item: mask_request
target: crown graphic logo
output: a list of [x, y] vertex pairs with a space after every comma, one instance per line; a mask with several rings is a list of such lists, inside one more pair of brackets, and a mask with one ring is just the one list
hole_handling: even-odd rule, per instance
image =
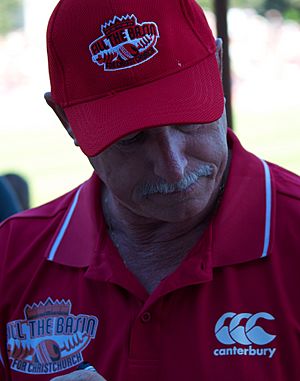
[[112, 21], [111, 19], [108, 23], [103, 24], [101, 28], [102, 33], [106, 35], [107, 36], [119, 30], [125, 29], [132, 26], [136, 25], [137, 21], [135, 15], [125, 15], [127, 16], [123, 16], [120, 18], [117, 16], [115, 16]]
[[39, 318], [54, 316], [69, 316], [71, 309], [71, 302], [63, 300], [59, 302], [57, 299], [54, 303], [51, 298], [48, 298], [45, 303], [41, 302], [37, 304], [35, 302], [32, 306], [26, 305], [24, 311], [25, 317], [29, 320], [33, 320]]
[[159, 52], [156, 48], [157, 41], [160, 36], [158, 26], [154, 21], [148, 21], [138, 22], [137, 17], [133, 14], [128, 14], [121, 17], [115, 16], [109, 21], [103, 24], [101, 28], [102, 35], [95, 40], [88, 46], [92, 57], [92, 61], [99, 66], [103, 66], [105, 71], [112, 71], [128, 69], [141, 64], [153, 58]]

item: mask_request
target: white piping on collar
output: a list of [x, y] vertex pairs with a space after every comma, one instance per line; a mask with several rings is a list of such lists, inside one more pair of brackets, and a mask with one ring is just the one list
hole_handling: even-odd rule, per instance
[[4, 361], [2, 356], [1, 349], [0, 350], [0, 362], [3, 366], [4, 368], [5, 366]]
[[66, 217], [60, 230], [51, 248], [49, 255], [47, 259], [50, 261], [53, 261], [58, 248], [65, 234], [67, 228], [69, 224], [75, 210], [76, 206], [77, 205], [80, 192], [81, 192], [82, 186], [77, 190], [71, 206]]
[[263, 160], [261, 160], [263, 164], [265, 173], [265, 181], [266, 199], [266, 203], [265, 224], [264, 245], [263, 252], [261, 256], [262, 257], [266, 257], [268, 251], [270, 240], [271, 219], [272, 201], [272, 194], [271, 181], [270, 170], [268, 164]]

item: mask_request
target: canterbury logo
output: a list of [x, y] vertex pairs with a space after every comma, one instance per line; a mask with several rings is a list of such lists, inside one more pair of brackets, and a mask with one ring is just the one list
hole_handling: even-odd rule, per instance
[[[229, 312], [222, 315], [215, 325], [215, 335], [219, 342], [228, 345], [236, 344], [249, 345], [253, 344], [260, 345], [265, 345], [271, 342], [275, 339], [276, 335], [269, 334], [260, 326], [256, 323], [259, 319], [274, 320], [274, 317], [270, 314], [265, 312], [255, 313], [257, 314], [243, 313], [238, 314], [231, 312]], [[224, 324], [227, 319], [227, 325]], [[230, 322], [228, 326], [228, 318]], [[243, 326], [241, 323], [243, 320]]]

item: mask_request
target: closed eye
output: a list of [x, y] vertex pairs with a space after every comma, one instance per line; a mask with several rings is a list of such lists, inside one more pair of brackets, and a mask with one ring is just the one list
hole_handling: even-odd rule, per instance
[[175, 125], [174, 128], [175, 128], [181, 132], [186, 133], [192, 133], [200, 131], [202, 131], [206, 128], [211, 128], [214, 124], [214, 122], [210, 123], [198, 124], [191, 124]]
[[128, 135], [122, 139], [117, 142], [118, 145], [123, 146], [127, 146], [138, 142], [142, 140], [144, 136], [144, 132], [143, 131], [139, 131], [141, 132], [138, 132]]
[[203, 125], [199, 124], [185, 124], [183, 125], [178, 125], [174, 126], [176, 129], [184, 133], [189, 133], [197, 131]]

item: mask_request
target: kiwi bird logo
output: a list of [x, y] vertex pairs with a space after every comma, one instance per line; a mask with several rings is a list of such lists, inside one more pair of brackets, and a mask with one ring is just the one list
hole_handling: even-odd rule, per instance
[[153, 22], [148, 22], [138, 23], [136, 16], [133, 14], [120, 17], [116, 16], [111, 20], [101, 26], [102, 35], [89, 45], [89, 49], [92, 57], [92, 61], [99, 66], [103, 66], [105, 71], [114, 71], [127, 69], [141, 64], [153, 58], [158, 52], [156, 47], [157, 41], [160, 36], [157, 24]]
[[98, 318], [94, 316], [81, 314], [79, 315], [72, 315], [71, 310], [72, 306], [70, 301], [61, 300], [53, 302], [50, 297], [44, 302], [35, 303], [32, 305], [27, 305], [24, 309], [25, 320], [13, 320], [7, 324], [7, 347], [8, 357], [12, 360], [11, 367], [14, 371], [30, 374], [50, 374], [65, 370], [77, 365], [83, 361], [82, 351], [90, 344], [91, 340], [95, 338], [98, 325]]

